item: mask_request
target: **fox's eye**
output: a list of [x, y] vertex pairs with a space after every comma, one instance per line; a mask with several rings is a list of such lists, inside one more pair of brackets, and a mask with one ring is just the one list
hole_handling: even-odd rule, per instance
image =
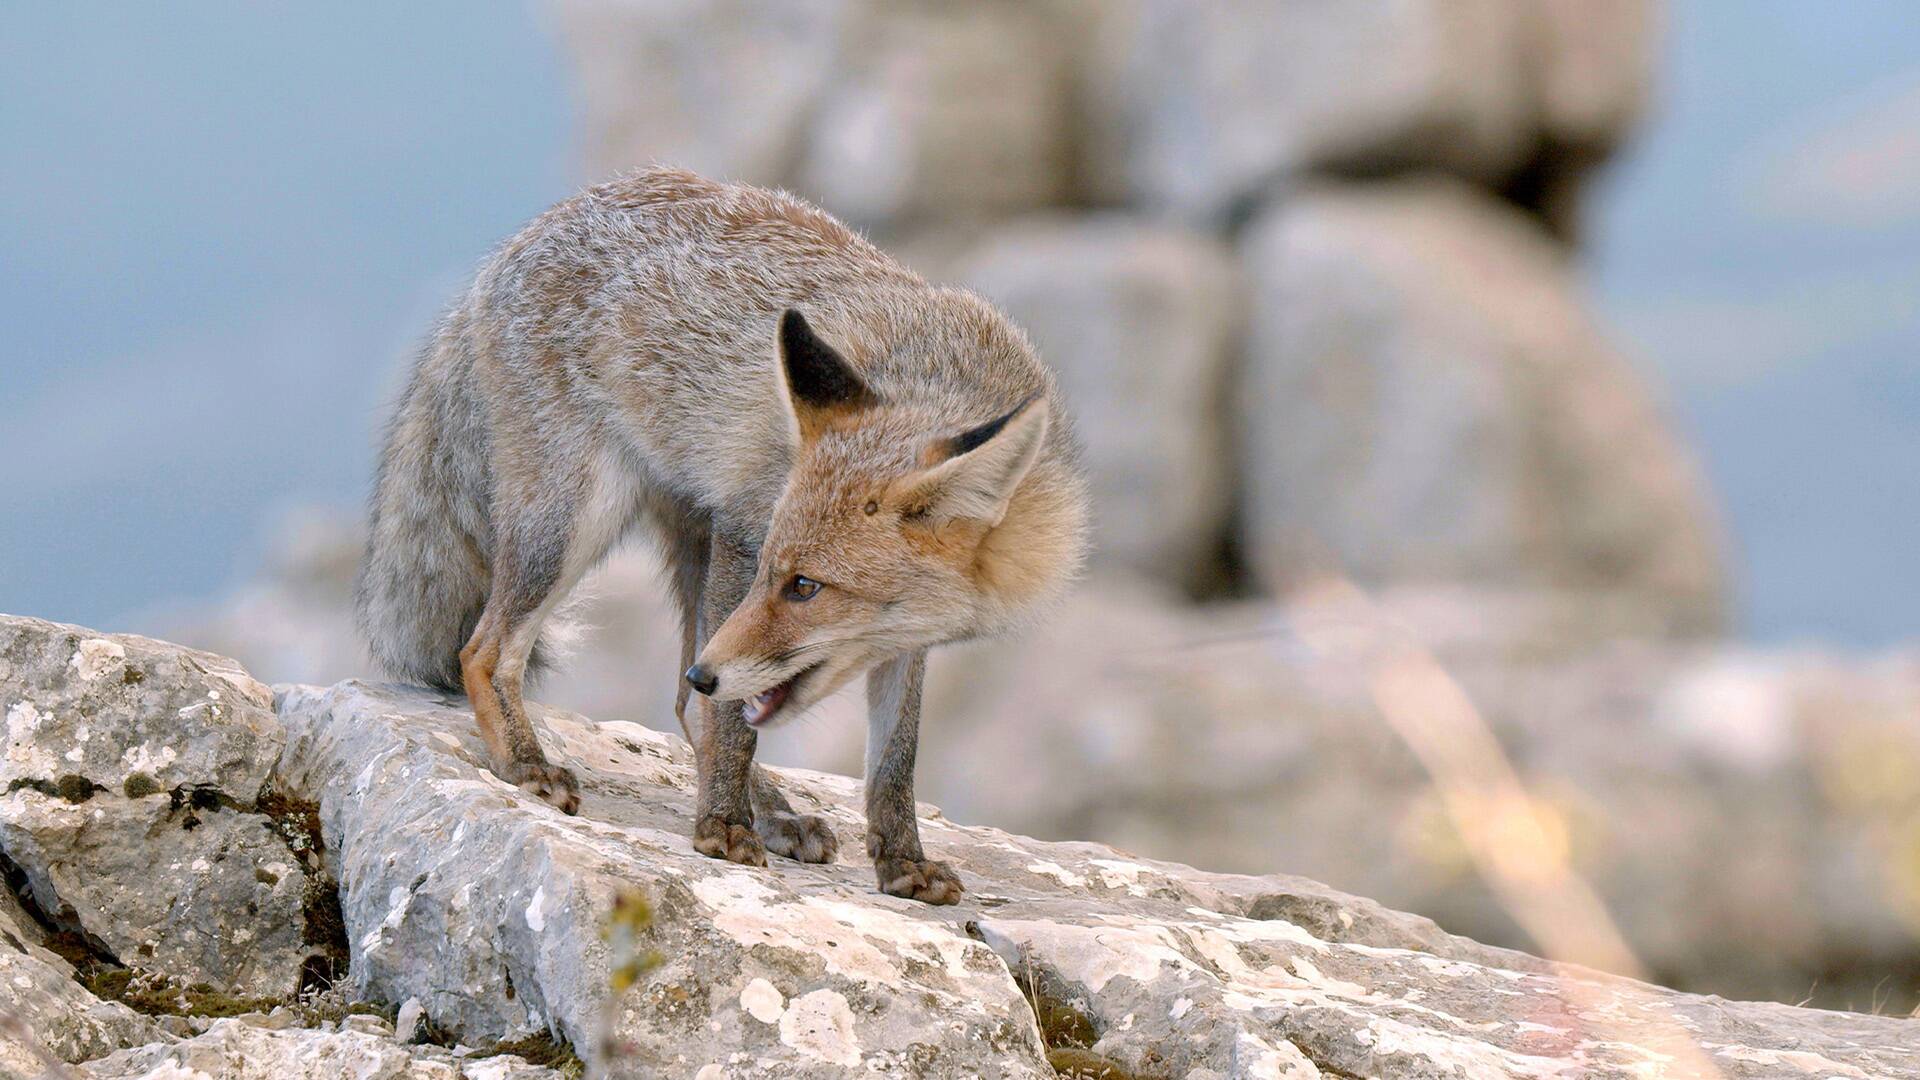
[[784, 598], [789, 601], [796, 602], [804, 602], [812, 598], [821, 589], [821, 583], [801, 575], [795, 575], [787, 585], [784, 591]]

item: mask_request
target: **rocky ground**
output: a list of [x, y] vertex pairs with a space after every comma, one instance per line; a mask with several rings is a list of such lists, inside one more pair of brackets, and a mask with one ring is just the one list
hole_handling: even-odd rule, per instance
[[[1686, 995], [1481, 945], [1413, 917], [1296, 877], [1216, 875], [1087, 843], [1051, 843], [953, 822], [925, 807], [928, 847], [961, 870], [971, 890], [961, 906], [937, 909], [878, 894], [853, 842], [834, 865], [743, 868], [698, 857], [685, 836], [694, 772], [682, 741], [639, 726], [546, 710], [540, 722], [550, 752], [586, 779], [582, 814], [568, 818], [490, 776], [462, 703], [425, 692], [353, 682], [266, 690], [230, 661], [151, 640], [11, 617], [0, 621], [0, 703], [7, 721], [0, 828], [9, 888], [0, 898], [0, 1075], [38, 1076], [52, 1058], [82, 1077], [539, 1077], [586, 1072], [618, 1076], [1177, 1076], [1920, 1076], [1920, 1022]], [[780, 770], [791, 797], [858, 836], [856, 782], [820, 772]]]

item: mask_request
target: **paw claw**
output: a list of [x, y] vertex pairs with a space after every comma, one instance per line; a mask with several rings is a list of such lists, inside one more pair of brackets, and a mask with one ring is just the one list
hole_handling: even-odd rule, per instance
[[892, 895], [904, 897], [935, 905], [956, 904], [964, 894], [964, 888], [958, 876], [947, 863], [940, 861], [882, 857], [875, 860], [876, 875], [880, 891]]
[[750, 826], [733, 823], [717, 815], [708, 815], [697, 822], [693, 837], [694, 848], [703, 855], [745, 865], [765, 867], [766, 863], [765, 848]]
[[824, 816], [784, 813], [761, 814], [756, 816], [756, 827], [767, 851], [805, 863], [831, 863], [837, 854], [838, 840], [828, 820]]
[[494, 768], [497, 776], [571, 816], [577, 813], [580, 805], [580, 786], [577, 776], [571, 769], [546, 762], [513, 762]]

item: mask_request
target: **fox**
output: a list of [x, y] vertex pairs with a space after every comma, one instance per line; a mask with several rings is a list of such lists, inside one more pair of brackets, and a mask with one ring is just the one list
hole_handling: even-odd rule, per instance
[[355, 589], [357, 618], [373, 659], [394, 677], [466, 695], [495, 775], [570, 815], [581, 808], [579, 776], [545, 756], [523, 697], [529, 679], [551, 665], [569, 627], [566, 600], [583, 577], [632, 532], [652, 537], [679, 617], [681, 657], [674, 712], [696, 758], [693, 848], [710, 857], [765, 867], [767, 852], [810, 864], [835, 860], [839, 840], [824, 816], [797, 813], [755, 757], [758, 735], [865, 675], [868, 710], [864, 800], [867, 851], [882, 893], [951, 905], [966, 891], [954, 869], [922, 848], [913, 790], [923, 683], [930, 648], [1020, 629], [1063, 594], [1086, 558], [1089, 503], [1079, 449], [1054, 376], [1023, 332], [980, 295], [926, 281], [826, 212], [791, 194], [654, 166], [585, 189], [539, 216], [490, 255], [418, 354], [386, 429], [370, 500], [368, 542]]

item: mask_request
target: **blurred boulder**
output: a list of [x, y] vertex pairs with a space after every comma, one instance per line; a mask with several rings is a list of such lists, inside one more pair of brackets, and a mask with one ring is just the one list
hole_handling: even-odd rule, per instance
[[1529, 22], [1527, 47], [1521, 61], [1527, 64], [1543, 136], [1552, 146], [1584, 149], [1597, 156], [1610, 152], [1637, 123], [1644, 113], [1654, 80], [1658, 23], [1655, 0], [1612, 0], [1597, 4], [1587, 0], [1518, 0], [1518, 14]]
[[[1310, 173], [1378, 174], [1429, 169], [1450, 172], [1497, 189], [1505, 186], [1562, 142], [1598, 150], [1611, 144], [1638, 114], [1646, 85], [1651, 43], [1645, 2], [1535, 4], [1528, 0], [1368, 0], [1335, 4], [1298, 0], [1191, 5], [1177, 0], [1138, 0], [1107, 9], [1120, 28], [1092, 38], [1107, 69], [1090, 78], [1117, 93], [1107, 99], [1126, 116], [1123, 139], [1096, 123], [1094, 146], [1123, 156], [1091, 167], [1090, 173], [1122, 172], [1139, 198], [1156, 207], [1211, 220], [1224, 219], [1260, 200], [1270, 188]], [[1600, 154], [1582, 156], [1583, 168]]]
[[867, 227], [888, 228], [934, 219], [977, 219], [1049, 205], [1066, 194], [1074, 138], [1067, 125], [1068, 44], [1058, 32], [1059, 22], [1045, 7], [1004, 0], [959, 5], [841, 0], [689, 2], [682, 0], [560, 0], [555, 7], [574, 65], [586, 121], [588, 166], [595, 177], [653, 162], [671, 163], [720, 178], [799, 189], [836, 213]]
[[1504, 193], [1569, 232], [1581, 182], [1640, 116], [1651, 79], [1655, 22], [1651, 0], [1442, 0], [1185, 4], [1179, 0], [996, 0], [962, 5], [868, 0], [723, 0], [555, 0], [555, 11], [574, 66], [594, 177], [658, 160], [745, 182], [794, 187], [860, 224], [883, 229], [986, 218], [1053, 205], [1130, 204], [1195, 220], [1229, 222], [1304, 176], [1446, 171]]
[[552, 8], [571, 59], [577, 95], [584, 113], [585, 155], [593, 178], [655, 162], [677, 165], [719, 178], [769, 185], [790, 184], [806, 146], [810, 121], [837, 74], [844, 32], [866, 5], [850, 0], [555, 0]]
[[298, 989], [311, 961], [324, 958], [326, 942], [309, 940], [308, 904], [319, 893], [317, 851], [297, 849], [266, 783], [284, 739], [269, 690], [228, 659], [130, 635], [108, 635], [28, 618], [0, 616], [0, 699], [6, 717], [6, 756], [0, 762], [0, 853], [22, 879], [39, 912], [56, 927], [83, 941], [104, 962], [241, 995], [288, 996]]
[[849, 32], [849, 42], [834, 68], [835, 81], [814, 119], [798, 185], [832, 211], [864, 226], [893, 229], [915, 222], [987, 219], [1053, 204], [1064, 194], [1073, 143], [1065, 108], [1066, 49], [1044, 7], [994, 0], [965, 4], [906, 3], [878, 5]]
[[954, 269], [958, 278], [994, 300], [1031, 335], [1041, 354], [1058, 373], [1086, 453], [1094, 502], [1096, 563], [1129, 568], [1180, 587], [1199, 585], [1217, 567], [1230, 496], [1226, 408], [1228, 368], [1236, 340], [1240, 285], [1237, 266], [1223, 244], [1203, 234], [1109, 216], [1020, 220], [1000, 228]]
[[1532, 220], [1460, 184], [1431, 180], [1312, 188], [1274, 206], [1253, 223], [1243, 247], [1253, 295], [1239, 410], [1245, 551], [1256, 576], [1281, 591], [1325, 572], [1350, 574], [1362, 583], [1451, 582], [1588, 591], [1619, 590], [1664, 613], [1675, 633], [1712, 632], [1723, 626], [1727, 605], [1718, 531], [1695, 464], [1657, 409], [1641, 379], [1597, 329], [1560, 254]]
[[1499, 188], [1506, 198], [1532, 211], [1559, 241], [1576, 242], [1581, 239], [1587, 183], [1635, 127], [1645, 111], [1655, 79], [1657, 20], [1654, 0], [1622, 0], [1597, 4], [1582, 0], [1543, 0], [1521, 5], [1520, 14], [1532, 22], [1531, 46], [1523, 57], [1538, 115], [1539, 130], [1529, 157]]

